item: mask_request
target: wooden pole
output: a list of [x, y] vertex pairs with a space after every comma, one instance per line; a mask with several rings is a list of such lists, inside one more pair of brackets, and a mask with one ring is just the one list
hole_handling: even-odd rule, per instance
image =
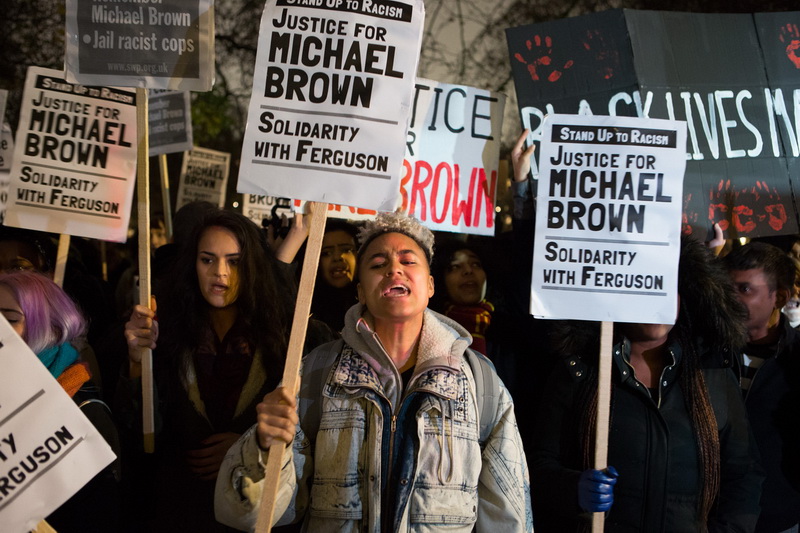
[[61, 233], [59, 237], [56, 262], [54, 274], [54, 281], [59, 287], [63, 288], [63, 284], [65, 275], [65, 270], [68, 257], [70, 242], [70, 235]]
[[159, 165], [161, 180], [162, 201], [165, 229], [167, 242], [171, 242], [173, 233], [170, 195], [169, 180], [166, 154], [159, 154]]
[[101, 261], [102, 277], [103, 281], [108, 282], [108, 261], [107, 246], [105, 241], [100, 241], [100, 249]]
[[[597, 418], [594, 469], [602, 470], [607, 467], [608, 443], [610, 412], [610, 394], [611, 382], [613, 335], [613, 322], [605, 321], [601, 323], [600, 351], [599, 358], [598, 381]], [[592, 515], [592, 533], [602, 533], [604, 529], [605, 513], [599, 512]]]
[[34, 529], [32, 533], [56, 533], [56, 530], [51, 526], [44, 520], [43, 520], [37, 524], [36, 529]]
[[[312, 217], [301, 276], [283, 378], [283, 386], [296, 394], [300, 384], [299, 374], [311, 302], [313, 293], [328, 207], [326, 203], [313, 202], [312, 209]], [[262, 494], [255, 530], [258, 533], [267, 533], [271, 531], [274, 515], [275, 500], [277, 495], [283, 456], [286, 446], [291, 444], [276, 440], [270, 445]]]
[[[143, 88], [137, 88], [137, 133], [138, 137], [137, 154], [138, 238], [139, 272], [139, 304], [149, 308], [151, 301], [150, 272], [150, 226], [149, 191], [149, 163], [148, 104], [147, 90]], [[154, 453], [154, 431], [155, 427], [154, 416], [153, 391], [152, 350], [148, 348], [141, 348], [142, 396], [143, 444], [145, 453]]]

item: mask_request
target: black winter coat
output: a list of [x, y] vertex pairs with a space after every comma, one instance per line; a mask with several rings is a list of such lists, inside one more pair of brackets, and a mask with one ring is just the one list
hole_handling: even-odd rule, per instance
[[[705, 357], [703, 371], [718, 424], [721, 453], [721, 487], [717, 503], [707, 524], [703, 524], [698, 510], [702, 487], [697, 445], [679, 377], [682, 370], [680, 345], [670, 344], [673, 363], [664, 369], [658, 390], [652, 394], [634, 378], [628, 361], [629, 345], [626, 340], [613, 348], [613, 388], [608, 461], [620, 473], [614, 492], [614, 503], [606, 518], [606, 532], [673, 533], [707, 531], [753, 532], [757, 516], [762, 477], [754, 443], [735, 376], [720, 357]], [[585, 409], [578, 396], [587, 386], [596, 387], [597, 373], [589, 359], [574, 356], [564, 359], [565, 365], [556, 369], [548, 385], [534, 431], [531, 479], [535, 526], [537, 533], [575, 531], [578, 527], [582, 512], [577, 503], [578, 479], [585, 467], [578, 429], [578, 410]]]
[[797, 418], [800, 407], [800, 332], [791, 328], [786, 317], [781, 316], [780, 333], [776, 355], [764, 362], [755, 375], [745, 398], [745, 404], [766, 473], [761, 503], [762, 510], [756, 531], [760, 533], [781, 532], [800, 522], [800, 423]]

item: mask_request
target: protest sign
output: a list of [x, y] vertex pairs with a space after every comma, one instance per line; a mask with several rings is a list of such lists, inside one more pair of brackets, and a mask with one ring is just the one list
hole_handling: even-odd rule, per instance
[[28, 70], [20, 117], [20, 122], [10, 179], [9, 198], [5, 221], [7, 225], [119, 242], [126, 241], [136, 166], [136, 95], [132, 90], [103, 87], [90, 87], [65, 82], [59, 71], [32, 67]]
[[109, 2], [105, 0], [66, 0], [66, 76], [68, 81], [87, 84], [203, 91], [211, 90], [214, 75], [213, 4], [212, 0], [166, 0], [130, 2]]
[[251, 220], [261, 227], [264, 220], [271, 220], [274, 212], [273, 209], [291, 213], [291, 200], [286, 198], [277, 198], [269, 196], [248, 194], [243, 194], [242, 209], [242, 213]]
[[[377, 214], [377, 211], [368, 209], [345, 206], [337, 204], [327, 204], [327, 217], [332, 218], [356, 221], [369, 220], [373, 220]], [[303, 212], [307, 211], [305, 206], [307, 202], [299, 200], [293, 200], [292, 205], [293, 211]]]
[[14, 148], [13, 135], [10, 126], [5, 122], [0, 130], [0, 224], [2, 224], [5, 214], [6, 205], [8, 201], [8, 195], [11, 165], [13, 158], [13, 152]]
[[193, 141], [189, 93], [184, 91], [172, 91], [150, 90], [148, 96], [149, 151], [150, 156], [187, 151], [193, 149]]
[[423, 3], [417, 0], [410, 4], [385, 0], [365, 2], [297, 3], [290, 0], [268, 0], [262, 17], [254, 80], [237, 187], [238, 192], [311, 200], [390, 211], [399, 204], [399, 182], [423, 22]]
[[230, 154], [204, 148], [196, 147], [192, 150], [184, 153], [182, 168], [179, 180], [178, 194], [176, 204], [176, 210], [188, 203], [194, 201], [208, 201], [220, 207], [224, 207], [226, 189], [229, 171]]
[[4, 532], [21, 533], [34, 529], [35, 525], [60, 506], [115, 458], [113, 451], [91, 423], [20, 337], [12, 329], [4, 317], [0, 317], [0, 354], [4, 367], [0, 377], [0, 521]]
[[410, 123], [401, 183], [402, 209], [431, 229], [472, 234], [493, 235], [501, 133], [505, 96], [491, 91], [421, 79], [417, 79], [412, 117]]
[[549, 318], [666, 324], [674, 323], [677, 312], [677, 268], [679, 251], [686, 128], [685, 122], [624, 117], [564, 115], [545, 116], [540, 158], [541, 168], [536, 218], [531, 295], [531, 314]]
[[[789, 46], [800, 18], [800, 12], [768, 14], [709, 14], [624, 10], [614, 10], [507, 30], [508, 46], [523, 125], [531, 129], [529, 141], [539, 143], [543, 132], [542, 119], [547, 112], [646, 117], [685, 120], [688, 128], [685, 156], [687, 163], [683, 201], [684, 230], [703, 239], [710, 235], [712, 223], [719, 222], [728, 237], [752, 237], [799, 232], [791, 185], [798, 180], [800, 148], [796, 135], [800, 128], [798, 69], [800, 65]], [[534, 178], [539, 175], [540, 154], [532, 162]]]
[[0, 171], [10, 172], [13, 159], [13, 153], [14, 147], [13, 134], [10, 127], [7, 123], [3, 123], [0, 129]]

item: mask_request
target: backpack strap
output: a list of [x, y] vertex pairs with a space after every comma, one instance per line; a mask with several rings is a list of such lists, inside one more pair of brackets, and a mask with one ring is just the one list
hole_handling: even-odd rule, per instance
[[339, 354], [342, 350], [345, 341], [341, 339], [328, 343], [311, 352], [305, 356], [303, 363], [302, 383], [298, 403], [299, 411], [302, 415], [301, 425], [306, 436], [310, 441], [314, 443], [320, 425], [322, 396], [323, 387]]
[[486, 356], [467, 348], [465, 352], [465, 357], [471, 368], [474, 376], [476, 387], [476, 394], [479, 410], [479, 440], [481, 448], [484, 448], [496, 423], [496, 414], [499, 406], [500, 388], [500, 381], [493, 364]]

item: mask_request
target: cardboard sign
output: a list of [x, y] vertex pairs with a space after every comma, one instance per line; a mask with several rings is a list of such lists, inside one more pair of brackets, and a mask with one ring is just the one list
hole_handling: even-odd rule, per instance
[[549, 318], [664, 324], [673, 324], [677, 313], [677, 270], [680, 240], [683, 174], [686, 162], [683, 157], [686, 138], [686, 123], [677, 121], [620, 117], [555, 115], [545, 117], [540, 158], [541, 168], [536, 218], [531, 295], [531, 315]]
[[0, 375], [0, 520], [4, 532], [21, 533], [33, 530], [37, 524], [65, 502], [114, 459], [115, 455], [104, 439], [33, 353], [12, 329], [4, 317], [0, 316], [0, 356], [5, 367]]
[[418, 79], [415, 88], [414, 108], [409, 130], [401, 183], [402, 207], [405, 212], [416, 217], [427, 227], [436, 230], [493, 236], [501, 134], [505, 96], [491, 91]]
[[119, 242], [126, 241], [136, 169], [136, 100], [134, 91], [116, 88], [84, 86], [65, 82], [59, 71], [30, 67], [27, 74], [10, 182], [9, 196], [5, 224], [13, 226]]
[[184, 91], [170, 91], [150, 90], [148, 96], [149, 152], [149, 156], [187, 151], [193, 149], [193, 140], [189, 93]]
[[[684, 231], [707, 239], [714, 222], [719, 222], [729, 238], [798, 233], [798, 227], [791, 186], [798, 178], [800, 115], [798, 105], [800, 64], [791, 46], [800, 20], [800, 12], [767, 14], [709, 14], [624, 10], [615, 10], [507, 30], [508, 45], [523, 126], [531, 128], [530, 142], [540, 142], [545, 113], [630, 116], [685, 120], [688, 125], [684, 195]], [[540, 155], [534, 155], [533, 172], [537, 178]]]
[[10, 182], [10, 172], [14, 148], [13, 135], [10, 126], [4, 123], [0, 132], [0, 224], [4, 221], [6, 207], [8, 200], [8, 194]]
[[128, 2], [109, 2], [105, 0], [67, 0], [66, 27], [67, 38], [66, 65], [67, 81], [88, 84], [203, 91], [211, 90], [214, 79], [214, 57], [213, 2], [209, 0], [159, 0]]
[[273, 216], [273, 209], [282, 213], [292, 214], [292, 203], [290, 199], [286, 198], [277, 198], [268, 196], [248, 194], [244, 194], [242, 204], [242, 213], [251, 220], [261, 227], [264, 220], [271, 220]]
[[10, 127], [7, 123], [3, 123], [0, 129], [0, 171], [9, 172], [12, 166], [14, 146], [13, 134]]
[[184, 153], [176, 204], [176, 210], [193, 201], [206, 201], [216, 204], [220, 209], [224, 206], [227, 183], [229, 172], [230, 154], [204, 148], [196, 147], [192, 150]]
[[[374, 210], [336, 204], [327, 204], [327, 218], [334, 218], [355, 221], [374, 220], [378, 212]], [[296, 212], [306, 212], [305, 204], [308, 202], [295, 199], [292, 203], [292, 209]]]
[[268, 0], [262, 17], [254, 80], [237, 187], [238, 192], [311, 200], [390, 211], [399, 204], [399, 184], [423, 22], [423, 6], [420, 0], [409, 3], [385, 0], [362, 2], [295, 2], [291, 0]]

